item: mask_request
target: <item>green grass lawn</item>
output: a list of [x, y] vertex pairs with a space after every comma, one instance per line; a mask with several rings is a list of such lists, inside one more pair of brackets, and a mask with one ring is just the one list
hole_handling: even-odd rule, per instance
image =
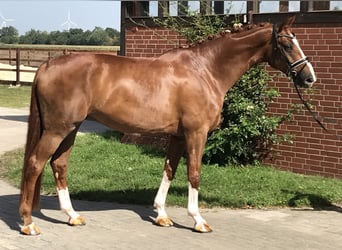
[[[151, 205], [160, 183], [162, 175], [164, 159], [162, 152], [146, 147], [139, 147], [134, 145], [120, 144], [117, 134], [108, 132], [102, 135], [98, 134], [90, 134], [78, 136], [70, 160], [68, 175], [69, 189], [73, 198], [89, 200], [114, 201], [124, 203], [131, 203]], [[273, 168], [257, 166], [245, 167], [221, 167], [209, 165], [204, 165], [202, 170], [199, 202], [201, 207], [231, 207], [235, 208], [250, 207], [274, 207], [297, 206], [323, 207], [342, 202], [342, 180], [329, 178], [306, 176], [277, 170]], [[16, 186], [20, 185], [23, 149], [7, 153], [0, 157], [0, 176], [7, 179]], [[169, 205], [186, 206], [187, 202], [187, 185], [186, 168], [183, 160], [180, 165], [175, 179], [172, 183], [167, 202]], [[54, 179], [51, 173], [51, 168], [47, 166], [44, 173], [43, 190], [44, 194], [55, 193]]]
[[16, 108], [20, 108], [29, 107], [30, 100], [31, 86], [11, 87], [7, 84], [0, 84], [0, 107]]

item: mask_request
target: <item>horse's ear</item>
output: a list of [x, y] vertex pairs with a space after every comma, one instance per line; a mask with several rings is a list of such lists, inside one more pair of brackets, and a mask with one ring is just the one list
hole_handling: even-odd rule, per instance
[[287, 18], [279, 27], [278, 32], [279, 32], [286, 28], [287, 27], [291, 27], [295, 20], [296, 16], [294, 16]]

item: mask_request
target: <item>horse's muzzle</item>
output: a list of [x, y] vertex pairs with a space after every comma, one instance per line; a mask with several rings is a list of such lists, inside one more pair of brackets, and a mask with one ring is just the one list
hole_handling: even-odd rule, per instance
[[294, 77], [292, 77], [293, 81], [297, 86], [305, 88], [309, 88], [312, 87], [313, 83], [315, 82], [313, 78], [311, 77], [306, 78], [302, 78], [298, 76]]
[[316, 80], [315, 73], [310, 70], [306, 70], [304, 69], [299, 72], [293, 71], [291, 72], [291, 76], [295, 84], [300, 87], [308, 88], [312, 87], [312, 86]]
[[315, 81], [312, 77], [305, 79], [304, 83], [304, 87], [308, 88], [312, 87], [312, 86]]

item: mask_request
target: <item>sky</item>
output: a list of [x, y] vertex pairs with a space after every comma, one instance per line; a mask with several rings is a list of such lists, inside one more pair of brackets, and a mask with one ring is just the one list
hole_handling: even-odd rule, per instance
[[[32, 29], [43, 31], [67, 30], [69, 28], [81, 28], [84, 30], [93, 30], [96, 26], [104, 28], [110, 27], [120, 31], [120, 1], [110, 0], [68, 0], [70, 1], [62, 0], [0, 0], [0, 24], [2, 28], [4, 25], [13, 26], [18, 30], [20, 35]], [[233, 2], [233, 7], [230, 13], [233, 14], [244, 13], [246, 4], [245, 1], [226, 1], [225, 8], [228, 8], [229, 2]], [[262, 1], [260, 6], [261, 12], [275, 12], [278, 8], [278, 1]], [[290, 1], [289, 11], [299, 11], [299, 1]], [[157, 1], [151, 1], [150, 10], [150, 15], [157, 15]], [[198, 1], [192, 1], [189, 8], [196, 11], [199, 7]], [[331, 1], [331, 7], [338, 6], [342, 10], [342, 1]], [[170, 14], [175, 14], [176, 8], [176, 4], [170, 3]], [[69, 12], [72, 23], [67, 24]], [[2, 18], [3, 16], [7, 21]]]
[[[70, 25], [71, 28], [81, 28], [84, 30], [93, 30], [96, 26], [104, 28], [110, 27], [120, 31], [120, 1], [79, 1], [73, 0], [69, 1], [55, 0], [23, 0], [19, 1], [15, 0], [7, 1], [0, 0], [0, 13], [4, 18], [14, 20], [5, 22], [7, 26], [13, 26], [18, 30], [20, 35], [32, 29], [44, 31], [68, 30], [68, 24], [62, 25], [64, 23], [68, 20], [68, 14], [70, 11], [70, 20], [77, 25]], [[2, 26], [4, 25], [3, 20], [0, 15], [0, 21]]]

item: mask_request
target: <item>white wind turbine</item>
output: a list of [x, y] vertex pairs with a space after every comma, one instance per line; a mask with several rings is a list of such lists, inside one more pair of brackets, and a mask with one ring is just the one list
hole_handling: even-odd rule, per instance
[[15, 19], [11, 19], [5, 18], [1, 13], [0, 16], [2, 20], [1, 24], [1, 28], [6, 27], [7, 27], [7, 22], [11, 22], [16, 20]]
[[70, 11], [68, 11], [68, 16], [67, 20], [63, 23], [60, 25], [63, 26], [67, 25], [67, 30], [69, 31], [72, 26], [77, 27], [79, 26], [74, 22], [71, 20], [70, 15]]

